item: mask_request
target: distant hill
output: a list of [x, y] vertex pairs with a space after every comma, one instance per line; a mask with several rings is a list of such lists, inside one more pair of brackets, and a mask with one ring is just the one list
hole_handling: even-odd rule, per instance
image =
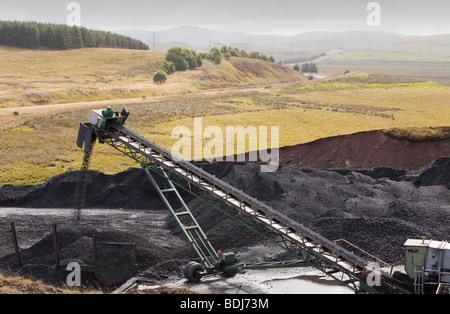
[[332, 50], [341, 47], [345, 49], [364, 49], [391, 44], [408, 38], [408, 36], [396, 33], [384, 32], [356, 31], [350, 31], [348, 32], [315, 32], [302, 34], [291, 37], [286, 42], [295, 47], [308, 50]]
[[347, 49], [356, 49], [389, 44], [406, 39], [408, 36], [396, 33], [386, 32], [353, 31], [347, 32], [309, 32], [293, 36], [261, 35], [254, 35], [236, 32], [225, 32], [210, 30], [198, 27], [188, 26], [182, 26], [157, 32], [129, 30], [118, 31], [118, 33], [136, 38], [148, 43], [153, 42], [153, 35], [156, 42], [167, 42], [177, 43], [194, 46], [223, 45], [275, 45], [308, 50], [332, 50], [341, 46]]
[[225, 45], [242, 44], [256, 45], [263, 44], [280, 43], [284, 40], [288, 39], [288, 37], [281, 36], [259, 35], [253, 35], [236, 32], [225, 32], [210, 30], [198, 27], [190, 26], [181, 26], [166, 30], [154, 32], [150, 31], [126, 30], [118, 31], [120, 34], [137, 38], [147, 43], [152, 43], [154, 34], [156, 42], [177, 43], [193, 46]]
[[154, 38], [158, 45], [159, 50], [176, 45], [186, 47], [204, 47], [225, 45], [239, 47], [237, 48], [259, 51], [272, 55], [278, 55], [278, 59], [284, 59], [289, 58], [289, 54], [299, 54], [302, 50], [309, 51], [330, 51], [341, 47], [347, 50], [366, 50], [371, 49], [386, 52], [419, 53], [446, 54], [450, 53], [450, 34], [427, 36], [414, 36], [382, 31], [362, 31], [330, 32], [322, 31], [308, 32], [292, 36], [262, 35], [255, 35], [236, 32], [225, 32], [190, 26], [181, 26], [166, 30], [154, 32], [150, 31], [128, 30], [118, 31], [118, 33], [138, 39], [148, 44], [152, 43]]

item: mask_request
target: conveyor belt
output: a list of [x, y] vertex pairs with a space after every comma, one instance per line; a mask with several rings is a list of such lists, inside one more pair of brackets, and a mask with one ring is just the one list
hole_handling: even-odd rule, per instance
[[[342, 277], [346, 276], [346, 282], [359, 287], [363, 283], [361, 277], [364, 270], [368, 265], [367, 261], [281, 213], [192, 164], [174, 156], [170, 152], [119, 124], [111, 124], [106, 131], [93, 127], [100, 141], [104, 142], [126, 154], [147, 167], [154, 169], [161, 169], [168, 173], [177, 177], [207, 194], [229, 208], [231, 208], [274, 233], [280, 236], [290, 247], [295, 249], [299, 255], [306, 252], [309, 259], [323, 270], [327, 269], [327, 275], [339, 273]], [[385, 282], [393, 282], [392, 278], [388, 273], [379, 272]], [[393, 286], [389, 284], [389, 290]]]

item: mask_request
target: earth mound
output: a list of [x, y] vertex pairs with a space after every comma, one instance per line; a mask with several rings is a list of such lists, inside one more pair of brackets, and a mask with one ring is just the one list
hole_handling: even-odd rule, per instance
[[[319, 139], [310, 143], [284, 147], [280, 148], [280, 165], [308, 169], [368, 169], [384, 167], [412, 171], [418, 171], [428, 166], [439, 158], [450, 156], [450, 136], [435, 139], [425, 138], [421, 140], [412, 140], [408, 138], [391, 135], [387, 132], [379, 130]], [[235, 161], [249, 161], [249, 153], [233, 157]], [[448, 133], [449, 128], [441, 128]]]
[[326, 169], [340, 169], [344, 168], [357, 169], [369, 169], [377, 167], [389, 167], [408, 171], [420, 170], [442, 157], [446, 157], [450, 156], [450, 138], [419, 142], [412, 141], [405, 139], [400, 139], [387, 135], [382, 131], [371, 131], [348, 135], [320, 139], [311, 143], [289, 147], [285, 147], [280, 150], [280, 157], [282, 165], [305, 168]]

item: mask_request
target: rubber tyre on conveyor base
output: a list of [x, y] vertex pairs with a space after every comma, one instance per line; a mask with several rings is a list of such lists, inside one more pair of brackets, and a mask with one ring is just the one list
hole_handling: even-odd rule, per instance
[[196, 262], [190, 262], [185, 266], [184, 270], [184, 274], [188, 281], [191, 282], [198, 282], [200, 281], [202, 277], [202, 273], [204, 269], [202, 265]]

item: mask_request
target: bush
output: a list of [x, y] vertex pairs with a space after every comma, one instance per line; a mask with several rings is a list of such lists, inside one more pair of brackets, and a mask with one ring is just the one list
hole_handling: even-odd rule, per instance
[[264, 61], [269, 62], [269, 57], [268, 56], [264, 54], [260, 54], [259, 59], [263, 60]]
[[197, 54], [197, 52], [193, 50], [184, 49], [179, 47], [175, 47], [168, 50], [166, 57], [166, 62], [172, 62], [175, 67], [175, 71], [185, 71], [189, 69], [194, 69], [202, 65], [202, 59], [201, 55]]
[[233, 55], [229, 52], [226, 52], [224, 55], [225, 60], [229, 61], [232, 56]]
[[293, 69], [296, 71], [300, 71], [300, 68], [298, 64], [297, 64], [295, 65], [294, 65]]
[[167, 62], [171, 62], [174, 64], [176, 72], [177, 71], [186, 71], [189, 67], [189, 65], [186, 59], [187, 55], [186, 50], [179, 47], [170, 48], [166, 55], [166, 60]]
[[170, 62], [166, 61], [165, 61], [163, 66], [162, 69], [167, 75], [173, 74], [175, 71], [175, 66], [173, 62], [169, 61]]
[[217, 48], [213, 48], [210, 53], [210, 59], [213, 60], [214, 63], [218, 65], [218, 64], [222, 64], [221, 63], [223, 56], [222, 52]]
[[191, 52], [190, 51], [186, 57], [186, 61], [188, 62], [189, 69], [194, 69], [198, 67], [197, 61], [197, 57]]
[[201, 67], [203, 64], [202, 56], [200, 54], [198, 55], [197, 56], [197, 63], [198, 67]]
[[222, 57], [221, 55], [217, 55], [214, 59], [214, 63], [217, 65], [220, 65], [222, 61]]
[[260, 57], [260, 53], [258, 52], [254, 52], [250, 53], [249, 57], [253, 59], [259, 59]]
[[160, 70], [155, 73], [153, 77], [153, 81], [154, 83], [163, 84], [167, 81], [167, 73], [162, 70]]

